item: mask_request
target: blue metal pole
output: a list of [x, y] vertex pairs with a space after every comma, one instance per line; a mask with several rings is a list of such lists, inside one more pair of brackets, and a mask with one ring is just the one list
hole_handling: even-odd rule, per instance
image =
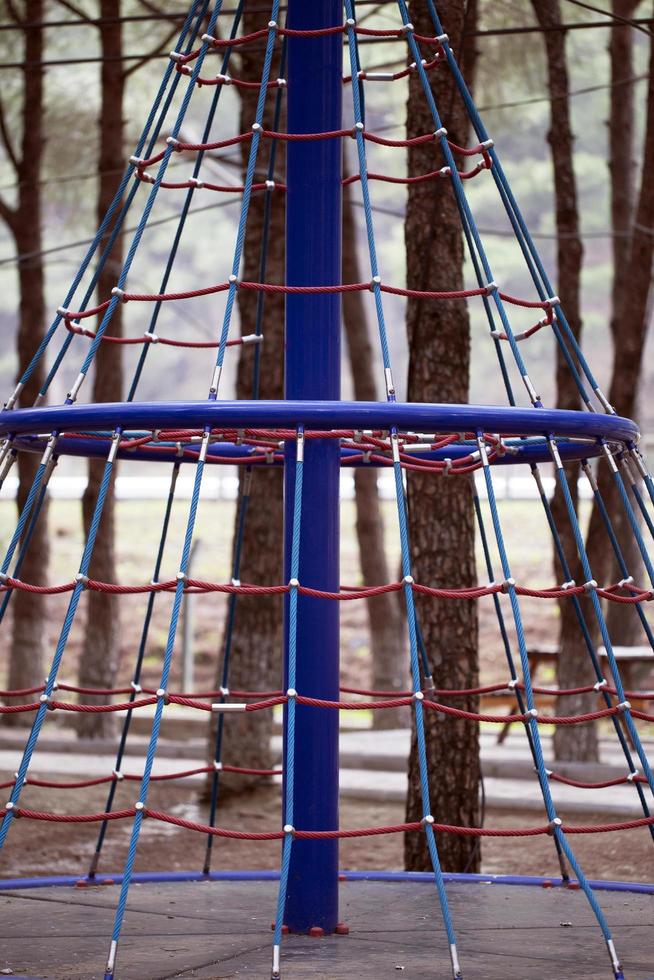
[[[287, 155], [286, 282], [293, 285], [335, 284], [341, 279], [341, 205], [342, 147], [339, 138], [312, 142], [288, 142]], [[341, 303], [339, 295], [287, 296], [286, 311], [286, 399], [340, 399], [340, 355]], [[310, 441], [305, 447], [299, 582], [329, 591], [339, 586], [339, 446], [334, 440]], [[294, 824], [301, 829], [332, 829], [338, 827], [338, 712], [298, 706], [296, 716]], [[288, 131], [293, 133], [326, 131], [341, 129], [342, 77], [342, 34], [330, 36], [288, 39]], [[334, 840], [294, 841], [284, 922], [292, 932], [305, 932], [316, 926], [333, 933], [338, 920], [338, 842]], [[339, 613], [336, 603], [301, 596], [298, 603], [297, 660], [297, 689], [300, 694], [337, 700], [339, 692]], [[341, 0], [288, 0], [288, 28], [307, 30], [332, 26], [342, 22]], [[295, 468], [295, 444], [286, 444], [285, 494], [285, 561], [288, 580]]]

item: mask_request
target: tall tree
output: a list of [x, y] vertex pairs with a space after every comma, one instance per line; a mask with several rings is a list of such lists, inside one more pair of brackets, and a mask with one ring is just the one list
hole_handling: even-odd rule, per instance
[[[654, 239], [650, 232], [654, 218], [654, 93], [654, 42], [650, 41], [650, 60], [648, 82], [647, 102], [640, 185], [635, 195], [628, 231], [628, 249], [623, 260], [621, 279], [615, 284], [614, 313], [615, 320], [613, 369], [608, 394], [609, 400], [619, 414], [631, 416], [635, 413], [645, 342], [649, 325], [649, 306], [654, 248]], [[601, 544], [601, 519], [596, 507], [592, 513], [587, 538], [587, 544], [594, 574], [599, 582], [610, 573], [610, 553]], [[608, 466], [598, 469], [598, 483], [612, 515], [618, 515], [622, 510]]]
[[[633, 219], [636, 169], [634, 156], [635, 120], [634, 85], [630, 81], [634, 76], [633, 28], [614, 20], [611, 30], [609, 49], [611, 69], [611, 82], [608, 130], [613, 264], [611, 335], [614, 347], [619, 344], [622, 331], [628, 327], [622, 315], [623, 297], [629, 282], [629, 233]], [[638, 642], [640, 624], [633, 608], [619, 603], [610, 603], [607, 613], [607, 623], [611, 637], [617, 644], [632, 645]], [[637, 581], [641, 578], [643, 567], [635, 537], [625, 525], [622, 512], [615, 514], [618, 533], [629, 571]], [[613, 0], [612, 11], [618, 18], [629, 19], [633, 17], [640, 0]], [[615, 561], [610, 575], [611, 581], [619, 581], [622, 577]]]
[[[99, 0], [99, 16], [106, 20], [100, 30], [101, 56], [101, 102], [98, 126], [99, 130], [97, 220], [102, 221], [119, 185], [124, 158], [124, 131], [123, 108], [125, 74], [122, 60], [123, 40], [121, 16], [121, 0]], [[119, 644], [119, 599], [111, 594], [90, 591], [87, 597], [87, 617], [78, 679], [82, 686], [112, 688], [116, 673]], [[90, 574], [101, 581], [115, 581], [115, 483], [116, 469], [115, 465], [111, 484], [107, 494], [93, 552]], [[123, 388], [122, 348], [115, 344], [101, 344], [96, 355], [92, 397], [95, 402], [121, 401]], [[98, 297], [101, 302], [109, 296], [118, 279], [123, 263], [123, 232], [117, 235], [110, 255], [98, 279]], [[88, 465], [89, 478], [83, 497], [83, 515], [85, 534], [89, 531], [105, 467], [104, 460], [90, 459]], [[109, 713], [80, 714], [77, 730], [80, 736], [101, 737], [113, 731], [113, 719]], [[112, 320], [111, 334], [122, 335], [122, 304], [117, 303]], [[108, 698], [98, 696], [90, 699], [100, 703]]]
[[[86, 10], [71, 0], [58, 0], [60, 5], [98, 28], [101, 53], [101, 98], [98, 122], [98, 189], [96, 209], [98, 224], [102, 221], [119, 185], [124, 165], [125, 124], [123, 116], [126, 79], [148, 62], [148, 55], [126, 68], [123, 59], [123, 33], [121, 19], [122, 0], [98, 0], [100, 24], [87, 14]], [[87, 617], [79, 669], [79, 683], [87, 687], [111, 688], [115, 679], [119, 650], [119, 598], [111, 594], [90, 592], [87, 597]], [[102, 520], [98, 528], [91, 565], [91, 574], [100, 581], [114, 581], [116, 577], [115, 546], [115, 480], [119, 469], [115, 465], [103, 508]], [[123, 393], [122, 347], [115, 344], [101, 344], [96, 355], [92, 397], [95, 402], [121, 401]], [[98, 278], [97, 290], [99, 302], [108, 298], [117, 282], [123, 265], [124, 239], [120, 229]], [[105, 466], [105, 461], [90, 459], [88, 465], [88, 482], [83, 495], [82, 508], [85, 533], [89, 531]], [[113, 730], [113, 718], [109, 713], [80, 714], [77, 724], [78, 735], [85, 737], [102, 737]], [[119, 337], [123, 330], [122, 304], [115, 307], [110, 332]], [[177, 26], [167, 27], [165, 35], [157, 38], [150, 54], [156, 54], [177, 32]], [[156, 14], [161, 8], [147, 0], [140, 0], [142, 6]], [[90, 696], [91, 703], [106, 703], [111, 696]], [[109, 227], [99, 249], [103, 250], [113, 230]]]
[[[582, 325], [580, 298], [583, 248], [579, 232], [578, 199], [574, 167], [574, 140], [570, 116], [568, 67], [566, 53], [566, 33], [559, 29], [562, 22], [559, 0], [532, 0], [533, 8], [542, 31], [546, 56], [548, 88], [550, 100], [550, 126], [548, 134], [552, 163], [557, 235], [558, 292], [570, 326], [577, 340], [581, 341]], [[563, 599], [560, 603], [560, 655], [557, 660], [557, 682], [562, 689], [582, 686], [588, 680], [589, 660], [573, 604]], [[554, 733], [556, 758], [598, 759], [597, 726], [592, 723], [569, 729], [559, 726]], [[564, 552], [571, 567], [577, 567], [576, 542], [561, 486], [557, 483], [551, 504]], [[556, 404], [558, 408], [576, 410], [581, 408], [580, 394], [561, 350], [556, 346]], [[566, 711], [581, 713], [593, 710], [595, 696], [579, 695], [566, 702]], [[575, 510], [578, 506], [578, 463], [567, 463], [565, 471]], [[555, 579], [561, 583], [566, 579], [555, 552], [554, 557]], [[585, 615], [593, 619], [589, 603], [583, 603]]]
[[[451, 588], [469, 587], [476, 583], [474, 513], [471, 484], [466, 480], [410, 472], [408, 486], [413, 572], [418, 581]], [[468, 402], [470, 345], [468, 310], [464, 301], [428, 302], [409, 299], [406, 309], [409, 346], [409, 399], [423, 402]], [[408, 287], [421, 290], [454, 290], [463, 288], [463, 242], [461, 222], [451, 185], [440, 182], [410, 184], [405, 229]], [[478, 724], [453, 718], [444, 726], [434, 712], [425, 712], [429, 782], [433, 813], [444, 822], [469, 826], [479, 824], [479, 755]], [[433, 672], [439, 687], [472, 688], [478, 685], [477, 612], [475, 602], [453, 602], [418, 598], [417, 610]], [[469, 131], [468, 119], [449, 70], [429, 74], [429, 82], [452, 141], [465, 146]], [[474, 30], [477, 14], [476, 3], [463, 0], [443, 0], [438, 10], [470, 83], [475, 52], [461, 43], [465, 30]], [[443, 868], [452, 871], [479, 868], [479, 850], [471, 838], [448, 834], [438, 842]], [[407, 111], [407, 138], [433, 130], [434, 125], [419, 77], [411, 73]], [[416, 735], [414, 723], [410, 755], [407, 821], [419, 820], [422, 814]], [[439, 167], [434, 143], [409, 147], [408, 169], [410, 177], [426, 173]], [[406, 834], [404, 852], [406, 868], [424, 871], [431, 866], [424, 835]], [[434, 29], [425, 3], [411, 14], [416, 33], [429, 35]], [[470, 697], [456, 704], [472, 711], [478, 710], [478, 698]]]
[[[231, 641], [230, 686], [236, 689], [267, 689], [281, 685], [283, 601], [277, 596], [248, 597], [240, 596]], [[283, 580], [283, 475], [280, 467], [253, 467], [241, 563], [240, 578], [248, 583], [267, 584]], [[270, 712], [260, 711], [242, 718], [236, 715], [228, 718], [224, 727], [223, 758], [229, 763], [259, 768], [268, 768], [271, 761], [272, 716]], [[265, 296], [263, 328], [264, 341], [259, 396], [263, 399], [282, 399], [284, 387], [284, 299], [282, 294], [272, 293]], [[285, 269], [285, 213], [282, 193], [273, 192], [267, 250], [266, 281], [283, 284]], [[255, 193], [251, 198], [243, 257], [243, 279], [259, 281], [264, 219], [264, 196]], [[254, 346], [245, 345], [240, 348], [236, 393], [238, 399], [252, 398]], [[242, 334], [253, 334], [257, 315], [257, 294], [248, 290], [239, 290], [238, 303]], [[261, 76], [261, 53], [256, 47], [244, 46], [240, 51], [240, 77], [246, 82], [257, 82]], [[241, 132], [249, 130], [256, 115], [258, 89], [239, 87]], [[244, 12], [242, 28], [245, 34], [265, 27], [269, 19], [264, 8]], [[265, 179], [273, 140], [261, 143], [257, 164], [257, 180]], [[264, 116], [264, 128], [273, 129], [274, 97], [268, 97]], [[244, 785], [241, 777], [223, 776], [224, 785], [237, 789]], [[242, 166], [247, 167], [248, 147], [244, 144]], [[214, 737], [212, 725], [209, 750], [212, 756]], [[241, 487], [246, 475], [241, 472]], [[278, 67], [273, 65], [273, 77]]]
[[[373, 689], [398, 690], [406, 684], [404, 621], [394, 593], [386, 593], [367, 602]], [[388, 563], [384, 545], [384, 526], [377, 486], [378, 469], [361, 467], [354, 470], [356, 528], [363, 585], [370, 586], [389, 581]], [[343, 322], [351, 366], [355, 399], [361, 401], [375, 401], [378, 397], [372, 366], [374, 361], [364, 298], [360, 292], [345, 292], [343, 296]], [[356, 230], [350, 185], [345, 184], [343, 201], [343, 281], [361, 281], [360, 263], [356, 245]], [[405, 710], [373, 711], [373, 725], [379, 728], [401, 727], [406, 721]]]
[[[17, 335], [18, 371], [19, 377], [31, 360], [43, 336], [45, 320], [44, 271], [42, 256], [42, 193], [41, 184], [44, 141], [44, 72], [40, 65], [43, 59], [44, 32], [40, 26], [44, 15], [44, 0], [26, 0], [21, 6], [12, 2], [6, 3], [7, 16], [19, 27], [24, 26], [23, 98], [20, 114], [20, 140], [16, 139], [7, 109], [0, 98], [0, 138], [17, 180], [16, 200], [13, 206], [0, 196], [0, 214], [11, 233], [19, 257], [19, 318]], [[13, 627], [8, 686], [14, 690], [42, 683], [47, 617], [43, 599], [20, 590], [13, 597]], [[49, 553], [47, 530], [47, 504], [45, 502], [21, 566], [21, 577], [28, 582], [45, 584]], [[20, 453], [17, 461], [18, 477], [17, 505], [20, 514], [34, 479], [39, 460], [33, 453]], [[44, 367], [42, 362], [34, 371], [20, 394], [19, 407], [31, 407], [44, 380]], [[20, 719], [20, 715], [9, 715], [5, 719]]]
[[[613, 363], [608, 399], [619, 414], [633, 416], [637, 406], [637, 395], [648, 323], [653, 249], [648, 223], [654, 215], [654, 177], [650, 171], [654, 156], [654, 87], [650, 73], [640, 186], [636, 194], [633, 178], [633, 144], [634, 124], [633, 97], [626, 81], [633, 73], [630, 28], [616, 24], [612, 29], [610, 52], [612, 74], [609, 149], [612, 218], [614, 223], [614, 274], [612, 296], [611, 332], [613, 343]], [[589, 682], [589, 661], [572, 604], [562, 604], [561, 647], [558, 681], [562, 686], [578, 686]], [[637, 571], [638, 557], [631, 531], [608, 465], [600, 465], [597, 476], [599, 489], [631, 571]], [[616, 576], [616, 563], [608, 542], [601, 511], [593, 505], [585, 545], [593, 577], [600, 583]], [[596, 734], [590, 726], [578, 727], [574, 735], [558, 729], [553, 741], [557, 758], [588, 759], [597, 757]], [[630, 608], [631, 615], [609, 612], [614, 641], [626, 643], [633, 642], [640, 629]], [[600, 642], [598, 624], [588, 598], [580, 603], [595, 646]], [[636, 4], [625, 0], [615, 0], [614, 12], [623, 18], [634, 14]], [[573, 579], [582, 580], [581, 563], [568, 542]], [[565, 710], [583, 711], [589, 707], [582, 699], [572, 703], [566, 697]], [[552, 98], [552, 113], [561, 102], [567, 99]], [[654, 60], [654, 46], [650, 51], [650, 70]], [[559, 527], [564, 528], [567, 519], [562, 516]], [[561, 83], [551, 78], [551, 86]]]

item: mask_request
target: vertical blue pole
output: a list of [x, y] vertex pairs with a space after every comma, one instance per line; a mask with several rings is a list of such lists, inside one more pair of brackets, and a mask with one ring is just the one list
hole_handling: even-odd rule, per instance
[[[340, 139], [287, 143], [286, 248], [286, 283], [293, 285], [335, 284], [341, 281], [341, 209], [342, 147]], [[340, 399], [340, 357], [341, 299], [336, 295], [287, 296], [285, 369], [286, 399], [335, 400]], [[309, 440], [305, 446], [299, 582], [303, 585], [334, 591], [339, 588], [339, 444], [333, 440]], [[299, 829], [332, 829], [338, 827], [338, 711], [298, 706], [296, 716], [294, 825]], [[294, 133], [340, 130], [342, 111], [342, 38], [340, 34], [315, 38], [288, 38], [288, 131]], [[284, 922], [292, 932], [304, 932], [315, 926], [332, 933], [338, 921], [338, 841], [294, 841]], [[336, 602], [300, 596], [298, 604], [297, 657], [297, 689], [299, 694], [337, 700], [339, 691], [339, 610]], [[287, 26], [294, 29], [317, 29], [342, 23], [341, 0], [289, 0]], [[287, 443], [285, 487], [285, 566], [288, 581], [295, 467], [295, 445]]]

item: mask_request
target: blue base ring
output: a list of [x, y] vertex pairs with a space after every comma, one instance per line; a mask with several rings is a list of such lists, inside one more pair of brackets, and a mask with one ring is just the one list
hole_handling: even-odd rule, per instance
[[[207, 875], [197, 871], [143, 872], [133, 874], [131, 881], [140, 884], [154, 883], [200, 881], [279, 881], [279, 871], [243, 870], [211, 872]], [[47, 876], [34, 878], [0, 879], [0, 892], [38, 888], [76, 886], [80, 881], [92, 886], [101, 887], [103, 882], [110, 881], [118, 885], [122, 882], [123, 874], [102, 873], [92, 881], [84, 876], [74, 875]], [[531, 887], [567, 887], [560, 878], [516, 875], [443, 873], [445, 882], [460, 884], [492, 884]], [[434, 877], [432, 872], [378, 871], [355, 871], [347, 870], [340, 872], [339, 877], [341, 881], [411, 882], [433, 886]], [[589, 880], [588, 884], [594, 891], [623, 892], [654, 895], [654, 883], [625, 882], [606, 880]]]

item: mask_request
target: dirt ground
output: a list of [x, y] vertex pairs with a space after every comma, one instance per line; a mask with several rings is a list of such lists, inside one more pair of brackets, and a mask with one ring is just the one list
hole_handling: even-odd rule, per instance
[[[0, 863], [0, 877], [85, 873], [95, 845], [99, 824], [54, 824], [28, 820], [16, 820], [11, 830], [11, 846], [5, 848]], [[571, 840], [576, 854], [588, 878], [651, 882], [654, 877], [654, 846], [647, 830], [641, 828], [627, 833], [577, 836]], [[137, 856], [136, 870], [200, 870], [204, 858], [206, 838], [201, 834], [156, 821], [144, 821]], [[500, 839], [482, 841], [482, 871], [492, 873], [557, 876], [557, 864], [552, 843], [548, 838]], [[218, 824], [229, 829], [260, 831], [279, 828], [279, 788], [264, 786], [238, 796], [227, 794], [222, 799]], [[342, 869], [370, 870], [402, 869], [403, 835], [396, 834], [340, 841], [340, 865]], [[212, 869], [276, 869], [279, 865], [279, 842], [214, 840]], [[29, 787], [23, 798], [23, 807], [63, 813], [82, 810], [86, 813], [104, 811], [107, 787], [92, 787], [81, 795]], [[174, 786], [160, 783], [152, 786], [148, 806], [191, 820], [206, 823], [207, 811], [198, 783]], [[404, 820], [403, 807], [397, 803], [367, 803], [345, 799], [341, 801], [340, 822], [343, 828], [392, 825]], [[99, 871], [115, 872], [122, 870], [131, 829], [130, 819], [110, 823]], [[539, 815], [487, 812], [485, 824], [490, 827], [529, 826], [543, 823]], [[133, 805], [136, 786], [120, 786], [114, 808]], [[600, 814], [580, 817], [570, 823], [597, 824], [608, 821]]]

